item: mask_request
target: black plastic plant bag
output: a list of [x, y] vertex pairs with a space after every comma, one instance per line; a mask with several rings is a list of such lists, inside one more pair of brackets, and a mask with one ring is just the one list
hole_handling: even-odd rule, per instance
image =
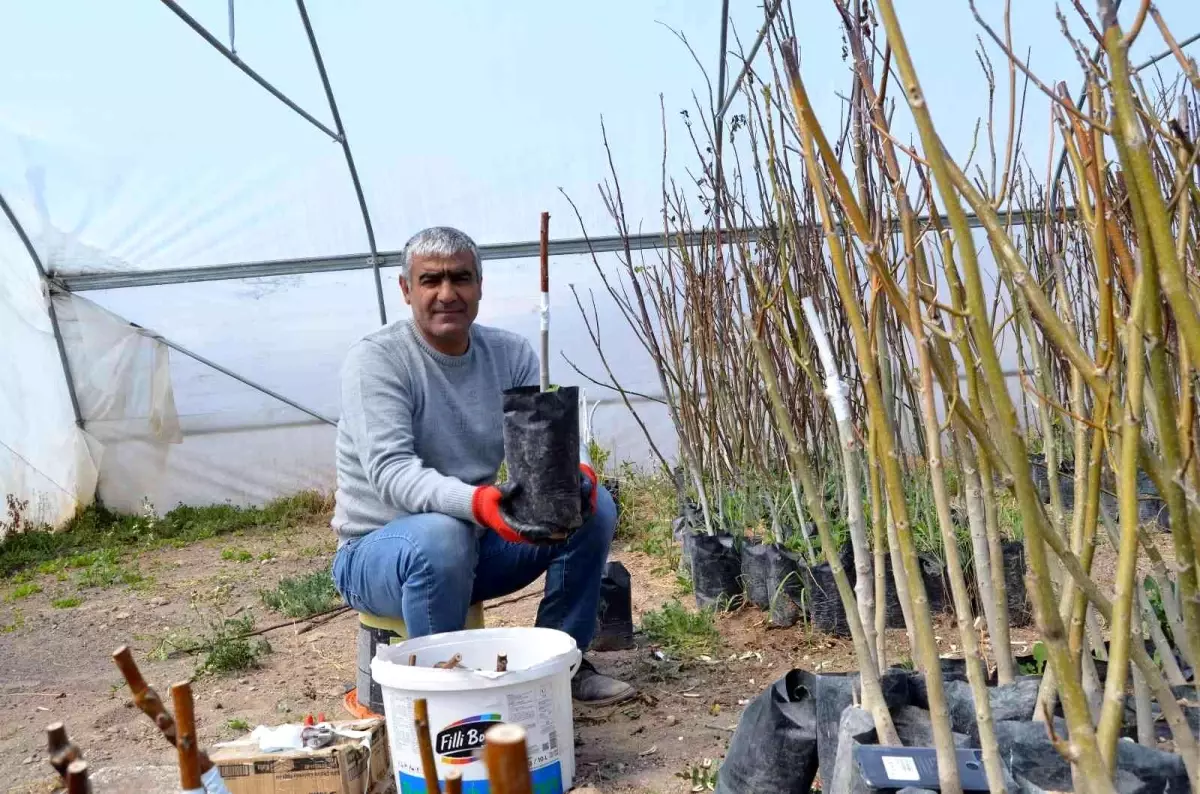
[[680, 554], [678, 566], [678, 574], [689, 581], [692, 579], [692, 545], [695, 537], [700, 531], [695, 525], [694, 517], [687, 515], [681, 515], [672, 522], [672, 532], [674, 540], [680, 544]]
[[694, 595], [698, 607], [724, 606], [742, 594], [740, 579], [741, 571], [740, 554], [732, 536], [724, 533], [712, 535], [705, 533], [694, 533], [691, 538], [692, 579]]
[[884, 555], [884, 591], [883, 595], [885, 606], [885, 627], [891, 629], [901, 629], [906, 628], [903, 610], [895, 583], [891, 553]]
[[934, 555], [929, 553], [918, 553], [918, 559], [923, 583], [925, 587], [930, 612], [935, 615], [953, 612], [953, 599], [950, 589], [948, 573], [942, 561]]
[[629, 572], [619, 561], [611, 561], [606, 564], [600, 586], [600, 605], [598, 611], [598, 629], [589, 649], [596, 651], [607, 651], [624, 650], [634, 647], [635, 643], [633, 633], [631, 579]]
[[1030, 464], [1032, 478], [1036, 488], [1043, 503], [1049, 502], [1049, 484], [1048, 467], [1043, 453], [1030, 453], [1028, 457]]
[[767, 576], [769, 601], [768, 621], [771, 626], [785, 628], [795, 625], [802, 615], [803, 593], [801, 569], [803, 564], [800, 555], [778, 546], [773, 546], [767, 556], [768, 570]]
[[1027, 597], [1025, 582], [1026, 565], [1023, 544], [1019, 541], [1002, 542], [1003, 572], [1007, 593], [1007, 600], [1010, 626], [1021, 627], [1029, 625], [1033, 618], [1032, 608]]
[[582, 523], [580, 481], [580, 441], [577, 387], [561, 387], [553, 391], [541, 392], [534, 387], [521, 387], [503, 392], [504, 421], [503, 430], [506, 461], [510, 479], [521, 486], [512, 499], [510, 508], [514, 518], [521, 522], [551, 526], [566, 530], [576, 530]]
[[[844, 637], [850, 637], [849, 626], [839, 592], [829, 562], [823, 562], [814, 566], [806, 566], [801, 569], [802, 582], [809, 618], [814, 628], [824, 633]], [[839, 560], [853, 588], [856, 579], [853, 563], [853, 553], [849, 544], [845, 544], [839, 554]]]
[[743, 713], [720, 767], [716, 789], [717, 794], [748, 794], [752, 792], [770, 792], [774, 794], [807, 794], [818, 771], [816, 716], [813, 697], [815, 680], [813, 674], [795, 668], [752, 700]]
[[[839, 725], [843, 711], [855, 703], [862, 704], [861, 681], [858, 673], [815, 674], [815, 685], [813, 691], [816, 720], [817, 750], [823, 792], [833, 792], [831, 784], [835, 757], [837, 753]], [[906, 670], [890, 668], [881, 674], [880, 682], [884, 700], [890, 711], [911, 704], [909, 676]]]
[[771, 595], [769, 578], [770, 568], [770, 553], [775, 550], [775, 545], [747, 540], [743, 545], [741, 557], [741, 576], [747, 600], [761, 609], [769, 608]]
[[[1138, 482], [1138, 519], [1140, 524], [1152, 524], [1163, 530], [1170, 530], [1169, 512], [1167, 509], [1166, 502], [1161, 496], [1152, 480], [1145, 473], [1139, 473]], [[1119, 503], [1113, 513], [1113, 518], [1117, 520], [1119, 512]]]

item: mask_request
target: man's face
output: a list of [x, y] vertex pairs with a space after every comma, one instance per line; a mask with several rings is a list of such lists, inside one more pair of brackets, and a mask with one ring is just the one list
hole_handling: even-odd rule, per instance
[[442, 352], [457, 353], [466, 351], [457, 349], [466, 343], [470, 326], [476, 317], [482, 292], [481, 281], [471, 254], [465, 252], [449, 257], [413, 256], [408, 280], [401, 277], [400, 283], [406, 302], [411, 306], [414, 319], [418, 327], [431, 343], [440, 343], [446, 347]]

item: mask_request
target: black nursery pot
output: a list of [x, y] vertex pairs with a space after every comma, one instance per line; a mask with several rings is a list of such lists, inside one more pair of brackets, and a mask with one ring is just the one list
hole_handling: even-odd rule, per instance
[[611, 561], [606, 564], [600, 587], [600, 603], [598, 611], [598, 629], [589, 650], [600, 651], [626, 650], [635, 646], [632, 613], [631, 577], [624, 565], [618, 561]]
[[[732, 534], [722, 533], [711, 535], [701, 532], [685, 532], [685, 545], [690, 543], [693, 591], [698, 608], [706, 608], [719, 605], [742, 595], [740, 554]], [[691, 534], [690, 541], [686, 539], [687, 534]]]
[[1169, 530], [1170, 526], [1169, 515], [1165, 501], [1160, 495], [1152, 480], [1144, 473], [1139, 473], [1138, 480], [1138, 519], [1140, 524], [1152, 524], [1163, 530]]
[[773, 544], [766, 544], [756, 540], [746, 540], [743, 545], [741, 556], [741, 577], [747, 600], [761, 609], [769, 608], [771, 595], [769, 578], [770, 568], [769, 554], [776, 548]]
[[[891, 554], [885, 554], [884, 590], [883, 596], [885, 605], [885, 627], [891, 629], [902, 629], [906, 627], [902, 607], [895, 584]], [[876, 598], [881, 597], [877, 593]]]
[[538, 387], [521, 387], [503, 392], [503, 436], [509, 478], [521, 486], [512, 499], [511, 510], [516, 520], [527, 523], [546, 525], [572, 530], [582, 525], [580, 489], [580, 442], [577, 387], [561, 387], [554, 391], [540, 392]]
[[747, 794], [751, 792], [770, 792], [780, 794], [807, 794], [818, 772], [817, 725], [814, 701], [815, 677], [805, 670], [793, 669], [752, 700], [743, 712], [720, 767], [716, 794]]
[[678, 567], [678, 573], [690, 580], [692, 576], [692, 549], [694, 538], [698, 531], [686, 515], [675, 518], [672, 524], [673, 539], [680, 544], [680, 555]]
[[1007, 600], [1010, 626], [1023, 627], [1032, 624], [1033, 612], [1026, 593], [1025, 582], [1026, 561], [1022, 542], [1018, 541], [1002, 542], [1003, 572], [1007, 593]]
[[747, 600], [760, 608], [769, 610], [769, 621], [772, 626], [789, 627], [795, 624], [801, 616], [802, 590], [800, 568], [803, 564], [799, 555], [778, 544], [748, 541], [743, 544], [741, 556], [741, 577]]
[[1032, 478], [1037, 489], [1042, 502], [1045, 503], [1049, 501], [1049, 486], [1048, 467], [1043, 453], [1030, 453], [1028, 457], [1030, 464]]
[[930, 612], [934, 614], [943, 614], [952, 612], [953, 603], [949, 585], [949, 579], [944, 563], [936, 556], [929, 553], [919, 553], [918, 558], [922, 579], [927, 595]]
[[804, 566], [800, 555], [779, 546], [771, 546], [767, 555], [769, 608], [768, 621], [771, 626], [785, 628], [795, 625], [802, 615], [803, 591], [801, 570]]
[[[814, 566], [806, 566], [801, 569], [802, 584], [805, 595], [808, 615], [813, 627], [822, 632], [836, 636], [846, 637], [850, 636], [849, 625], [837, 586], [829, 562], [824, 562]], [[853, 553], [849, 544], [845, 544], [839, 553], [839, 560], [852, 586], [856, 579], [853, 563]]]

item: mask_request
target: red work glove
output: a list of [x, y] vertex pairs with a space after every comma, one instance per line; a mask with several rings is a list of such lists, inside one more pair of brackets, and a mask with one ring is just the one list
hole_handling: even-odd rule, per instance
[[581, 479], [581, 511], [584, 522], [590, 519], [597, 509], [599, 487], [597, 474], [590, 465], [585, 463], [580, 465]]
[[472, 511], [477, 523], [495, 532], [506, 541], [516, 543], [546, 544], [560, 542], [567, 536], [555, 528], [521, 522], [512, 517], [508, 510], [508, 503], [520, 488], [519, 483], [506, 483], [499, 486], [492, 485], [476, 487], [472, 501]]

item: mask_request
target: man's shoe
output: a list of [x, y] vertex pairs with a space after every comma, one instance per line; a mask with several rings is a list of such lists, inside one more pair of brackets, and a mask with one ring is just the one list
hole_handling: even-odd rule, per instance
[[580, 666], [571, 680], [572, 699], [577, 703], [590, 706], [606, 706], [623, 702], [633, 697], [636, 693], [634, 687], [629, 684], [599, 673], [587, 658], [581, 661]]

